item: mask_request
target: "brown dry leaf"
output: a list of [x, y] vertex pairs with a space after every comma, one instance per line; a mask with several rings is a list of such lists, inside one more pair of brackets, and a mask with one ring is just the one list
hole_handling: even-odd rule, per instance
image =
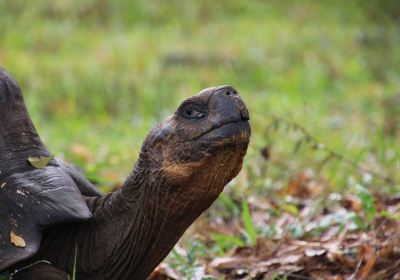
[[25, 248], [26, 247], [26, 243], [24, 239], [20, 236], [19, 236], [12, 230], [10, 233], [10, 242], [16, 246], [17, 247]]
[[[398, 254], [399, 251], [400, 253], [400, 233], [395, 233], [388, 231], [386, 231], [386, 228], [384, 228], [385, 232], [391, 234], [388, 236], [384, 236], [385, 240], [380, 244], [380, 249], [378, 253], [379, 258], [385, 258]], [[400, 228], [397, 230], [400, 231]]]
[[274, 252], [276, 250], [277, 246], [276, 242], [273, 241], [265, 238], [257, 238], [257, 242], [255, 248], [255, 254], [258, 258], [263, 259], [270, 257]]
[[362, 210], [362, 203], [359, 197], [351, 194], [347, 194], [341, 201], [342, 206], [347, 209], [351, 209], [357, 213], [361, 212]]
[[222, 257], [218, 258], [215, 258], [210, 264], [209, 262], [209, 267], [221, 271], [227, 269], [238, 268], [243, 266], [244, 261], [242, 258], [236, 257]]
[[301, 260], [304, 256], [301, 254], [290, 254], [292, 255], [287, 255], [275, 258], [272, 258], [268, 260], [257, 263], [256, 266], [259, 267], [269, 266], [279, 264], [277, 265], [295, 264]]
[[78, 157], [82, 160], [86, 162], [91, 162], [93, 159], [92, 153], [90, 151], [87, 147], [81, 144], [75, 143], [71, 145], [70, 148], [71, 153], [72, 153]]
[[332, 275], [332, 273], [328, 271], [313, 271], [315, 272], [310, 272], [310, 277], [311, 275], [312, 279], [327, 280], [342, 280], [345, 279], [341, 276], [336, 275]]
[[280, 279], [280, 278], [276, 276], [282, 276], [282, 279], [286, 279], [284, 277], [288, 274], [292, 275], [295, 273], [302, 271], [304, 268], [303, 266], [293, 265], [285, 265], [278, 268], [274, 269], [270, 267], [258, 267], [252, 270], [250, 274], [250, 278], [245, 278], [248, 279]]
[[113, 170], [106, 170], [101, 172], [101, 176], [107, 180], [107, 181], [111, 182], [115, 182], [116, 185], [120, 185], [123, 183], [121, 182], [120, 181], [120, 177], [118, 172]]
[[327, 242], [337, 237], [341, 230], [341, 226], [332, 226], [331, 224], [331, 226], [326, 232], [322, 233], [321, 238], [320, 236], [320, 241], [323, 242]]
[[[265, 214], [270, 208], [283, 209], [274, 199], [250, 198], [249, 202], [253, 210], [253, 218], [261, 228], [263, 224], [275, 223], [276, 235], [272, 238], [258, 236], [256, 246], [234, 247], [227, 251], [224, 257], [215, 259], [211, 263], [209, 258], [200, 260], [208, 274], [217, 277], [227, 277], [224, 279], [270, 279], [278, 275], [296, 277], [303, 279], [351, 280], [360, 279], [400, 279], [400, 221], [391, 217], [379, 217], [374, 220], [370, 231], [366, 232], [349, 227], [346, 221], [340, 221], [332, 223], [325, 232], [297, 239], [285, 233], [287, 229], [291, 224], [300, 222], [318, 225], [321, 219], [333, 214], [345, 217], [350, 213], [361, 210], [359, 198], [344, 194], [336, 201], [340, 201], [341, 205], [335, 205], [325, 211], [313, 213], [306, 209], [312, 201], [311, 199], [302, 199], [298, 217], [285, 212], [277, 216]], [[240, 222], [234, 218], [228, 219], [205, 214], [197, 223], [191, 238], [195, 232], [197, 237], [205, 242], [206, 246], [216, 245], [210, 237], [210, 232], [231, 235], [240, 235]], [[385, 204], [386, 200], [381, 203], [381, 211], [385, 210], [389, 214], [396, 213], [400, 206], [393, 202]], [[157, 275], [165, 277], [165, 273]], [[303, 216], [308, 219], [302, 221]], [[169, 278], [154, 278], [158, 279], [171, 279]], [[397, 207], [393, 210], [389, 207]], [[304, 216], [301, 212], [307, 212]], [[178, 275], [180, 271], [175, 271]]]
[[147, 279], [150, 280], [174, 280], [181, 279], [181, 277], [168, 265], [164, 263], [162, 263], [155, 269]]
[[292, 179], [290, 181], [288, 185], [287, 192], [290, 195], [301, 198], [312, 198], [318, 196], [322, 192], [326, 185], [324, 181], [315, 177], [314, 171], [310, 169], [306, 169], [306, 170], [302, 172], [296, 176]]
[[323, 243], [322, 246], [325, 249], [330, 253], [338, 254], [341, 255], [342, 253], [340, 248], [341, 246], [340, 241], [336, 240], [331, 240], [331, 241]]
[[285, 245], [279, 244], [281, 245], [276, 248], [280, 250], [276, 252], [278, 256], [281, 256], [291, 254], [303, 254], [303, 246], [301, 245], [294, 244], [294, 241], [292, 245], [292, 241], [289, 241], [284, 244]]
[[361, 269], [357, 275], [357, 279], [365, 279], [369, 275], [373, 268], [376, 262], [377, 258], [377, 256], [374, 248], [371, 246], [367, 244], [363, 244], [360, 248], [360, 250], [359, 255], [364, 259], [365, 263], [364, 267]]

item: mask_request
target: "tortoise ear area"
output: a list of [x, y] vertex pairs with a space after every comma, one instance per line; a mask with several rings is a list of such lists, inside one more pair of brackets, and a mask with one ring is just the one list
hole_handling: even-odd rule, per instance
[[170, 137], [172, 134], [174, 127], [172, 123], [172, 120], [173, 119], [169, 118], [157, 125], [155, 129], [153, 129], [151, 133], [150, 132], [151, 138], [150, 140], [152, 145], [156, 145], [167, 142]]
[[168, 141], [172, 136], [174, 127], [173, 129], [172, 120], [168, 119], [156, 126], [156, 128], [151, 131], [144, 145], [146, 154], [157, 164], [161, 164], [168, 155], [168, 148], [169, 146]]

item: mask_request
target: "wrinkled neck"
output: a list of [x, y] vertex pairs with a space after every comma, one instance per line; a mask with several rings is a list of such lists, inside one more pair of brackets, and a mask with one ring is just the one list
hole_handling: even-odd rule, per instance
[[119, 223], [125, 226], [119, 230], [125, 233], [120, 240], [120, 244], [116, 246], [121, 249], [113, 257], [117, 259], [122, 255], [131, 256], [125, 260], [124, 269], [134, 279], [144, 279], [167, 255], [188, 227], [203, 211], [209, 207], [213, 200], [197, 203], [193, 198], [185, 197], [185, 191], [192, 186], [180, 185], [172, 185], [168, 183], [161, 169], [146, 168], [148, 165], [138, 160], [133, 171], [124, 183], [121, 189], [110, 197], [111, 201], [107, 203], [112, 209], [113, 221], [123, 219]]
[[91, 207], [96, 213], [97, 218], [104, 216], [111, 216], [140, 211], [141, 213], [144, 209], [138, 209], [142, 204], [142, 199], [152, 195], [147, 194], [153, 187], [153, 185], [157, 176], [155, 169], [150, 169], [145, 157], [141, 154], [133, 169], [120, 188], [120, 189], [99, 199], [95, 199], [96, 204]]
[[[93, 207], [96, 226], [94, 232], [97, 242], [96, 247], [106, 246], [106, 251], [110, 253], [101, 266], [105, 274], [112, 274], [113, 278], [103, 278], [107, 279], [145, 279], [150, 272], [163, 260], [186, 230], [202, 212], [209, 207], [232, 177], [239, 171], [243, 154], [237, 153], [229, 157], [225, 153], [221, 152], [211, 158], [204, 158], [202, 162], [179, 163], [175, 162], [163, 162], [162, 166], [156, 164], [142, 151], [133, 171], [128, 177], [119, 191], [98, 200], [98, 204]], [[111, 263], [119, 263], [118, 268], [112, 266]], [[223, 170], [216, 169], [215, 166], [222, 166]], [[105, 238], [100, 237], [103, 232], [107, 234]], [[112, 243], [108, 237], [112, 235]], [[219, 164], [206, 164], [210, 162]]]
[[[137, 163], [133, 171], [128, 177], [120, 190], [100, 198], [88, 198], [88, 204], [93, 213], [93, 218], [86, 222], [56, 227], [48, 231], [42, 243], [39, 258], [48, 260], [61, 269], [68, 269], [71, 273], [74, 262], [74, 251], [77, 247], [80, 253], [77, 262], [78, 279], [145, 279], [148, 275], [168, 254], [184, 232], [197, 217], [211, 205], [231, 177], [221, 176], [221, 173], [210, 168], [199, 168], [186, 180], [178, 180], [164, 169], [148, 167], [148, 163], [141, 158]], [[227, 170], [226, 174], [237, 175], [231, 170]], [[175, 177], [182, 173], [174, 173]], [[175, 168], [166, 169], [170, 171]], [[96, 278], [91, 277], [96, 274]]]

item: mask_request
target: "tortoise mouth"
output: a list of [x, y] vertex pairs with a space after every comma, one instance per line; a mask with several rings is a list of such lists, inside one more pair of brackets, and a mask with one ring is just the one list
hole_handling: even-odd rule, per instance
[[238, 143], [249, 142], [251, 134], [251, 129], [248, 120], [244, 119], [236, 121], [228, 122], [213, 128], [199, 136], [197, 139], [208, 141], [219, 142], [234, 143]]

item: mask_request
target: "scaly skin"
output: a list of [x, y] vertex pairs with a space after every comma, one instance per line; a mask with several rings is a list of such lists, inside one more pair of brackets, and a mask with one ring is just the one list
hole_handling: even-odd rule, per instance
[[[197, 95], [184, 101], [175, 113], [155, 127], [149, 134], [144, 142], [140, 156], [133, 170], [119, 191], [100, 197], [87, 197], [87, 204], [94, 217], [86, 221], [50, 227], [44, 234], [39, 252], [34, 258], [19, 264], [22, 266], [40, 260], [48, 260], [52, 265], [36, 265], [17, 274], [15, 279], [34, 279], [41, 275], [43, 279], [66, 279], [66, 272], [71, 273], [73, 269], [75, 251], [77, 247], [77, 280], [100, 279], [145, 279], [164, 258], [195, 219], [213, 203], [228, 182], [237, 175], [240, 170], [250, 137], [250, 129], [247, 109], [238, 94], [232, 87], [224, 86], [204, 90]], [[52, 270], [52, 278], [43, 278], [45, 267]]]

